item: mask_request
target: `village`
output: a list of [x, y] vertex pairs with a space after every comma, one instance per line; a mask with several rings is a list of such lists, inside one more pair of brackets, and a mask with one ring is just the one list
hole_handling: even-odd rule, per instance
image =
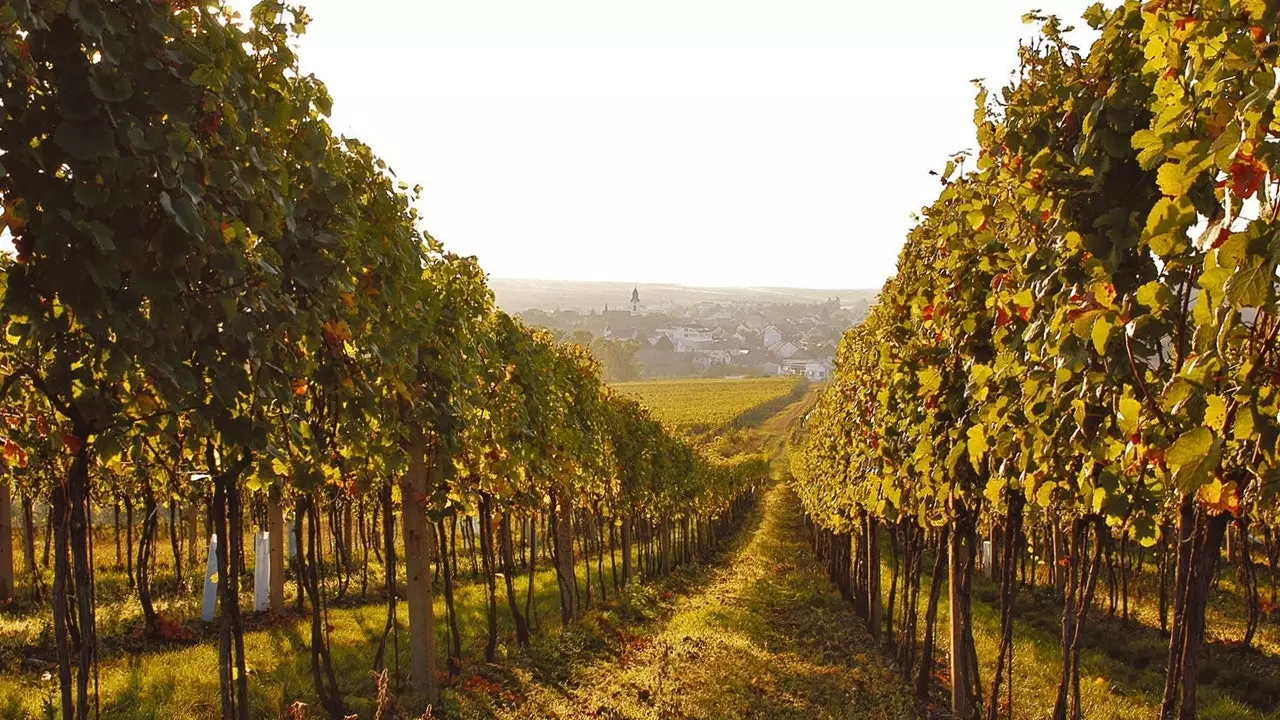
[[[526, 309], [516, 313], [529, 325], [546, 328], [562, 339], [572, 340], [592, 349], [614, 379], [800, 375], [811, 381], [825, 381], [834, 369], [834, 358], [842, 333], [863, 319], [869, 304], [864, 297], [843, 305], [837, 296], [822, 302], [771, 303], [752, 300], [684, 303], [663, 300], [648, 305], [637, 287], [624, 301], [584, 312], [577, 309]], [[629, 371], [618, 371], [619, 354], [624, 355], [623, 365], [634, 362]]]

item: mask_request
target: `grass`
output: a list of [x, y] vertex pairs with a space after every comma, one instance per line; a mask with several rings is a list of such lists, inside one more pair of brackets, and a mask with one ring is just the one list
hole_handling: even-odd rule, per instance
[[[570, 628], [559, 627], [558, 591], [553, 569], [541, 558], [534, 584], [539, 629], [529, 650], [517, 648], [501, 581], [498, 602], [500, 633], [497, 663], [482, 661], [485, 633], [484, 586], [469, 579], [470, 561], [459, 541], [461, 576], [455, 597], [465, 657], [462, 675], [450, 679], [437, 715], [460, 718], [535, 717], [539, 704], [574, 687], [602, 688], [615, 680], [587, 674], [644, 665], [658, 674], [640, 673], [620, 682], [647, 683], [648, 697], [712, 717], [749, 717], [758, 707], [777, 710], [771, 717], [807, 717], [816, 710], [844, 707], [849, 697], [860, 697], [864, 686], [879, 687], [887, 667], [867, 651], [860, 660], [841, 651], [867, 642], [854, 619], [803, 556], [794, 509], [778, 503], [775, 489], [764, 506], [748, 518], [748, 531], [729, 536], [724, 566], [693, 563], [658, 583], [637, 583], [601, 607], [596, 583], [594, 608]], [[164, 529], [156, 551], [157, 608], [187, 636], [161, 643], [141, 637], [141, 612], [121, 570], [115, 569], [108, 528], [97, 532], [101, 716], [108, 718], [200, 718], [218, 715], [216, 629], [196, 620], [200, 603], [195, 593], [179, 587], [172, 573]], [[252, 717], [282, 717], [296, 700], [315, 704], [308, 651], [309, 622], [292, 614], [281, 618], [249, 615], [245, 638]], [[57, 701], [57, 678], [46, 678], [53, 656], [49, 606], [26, 603], [0, 610], [0, 718], [44, 717], [46, 707]], [[378, 594], [382, 567], [369, 562], [371, 595], [362, 599], [357, 583], [343, 602], [330, 605], [327, 619], [335, 668], [348, 710], [372, 718], [377, 687], [369, 669], [385, 620], [385, 606]], [[731, 445], [772, 453], [780, 469], [783, 438], [811, 398], [811, 393], [754, 428], [733, 430]], [[445, 610], [437, 589], [436, 610], [439, 652], [447, 653]], [[406, 695], [399, 699], [409, 712], [422, 713], [423, 699]], [[738, 657], [750, 658], [751, 676], [731, 670]], [[407, 617], [402, 603], [396, 625], [404, 640]], [[903, 717], [907, 715], [834, 715], [830, 717]], [[401, 650], [401, 676], [407, 676], [407, 656]], [[242, 607], [251, 607], [251, 594], [242, 594]]]
[[636, 399], [650, 408], [656, 418], [669, 427], [681, 432], [698, 433], [720, 428], [748, 415], [770, 415], [782, 408], [776, 404], [796, 400], [793, 394], [801, 382], [793, 376], [743, 379], [692, 379], [630, 382], [611, 385], [618, 391]]
[[[628, 595], [621, 607], [590, 615], [567, 633], [535, 642], [530, 662], [488, 676], [496, 691], [472, 696], [460, 707], [460, 718], [629, 718], [918, 718], [920, 710], [889, 662], [882, 657], [851, 609], [827, 583], [809, 554], [795, 497], [780, 482], [772, 485], [721, 559], [714, 564], [689, 568], [656, 589], [662, 599], [646, 605], [650, 612], [634, 613], [634, 596]], [[811, 394], [770, 419], [739, 442], [773, 456], [775, 478], [785, 477], [784, 438], [809, 404]]]
[[[1126, 621], [1097, 609], [1088, 616], [1081, 656], [1081, 689], [1083, 716], [1127, 720], [1146, 720], [1158, 714], [1165, 676], [1169, 639], [1158, 630], [1158, 595], [1152, 578], [1141, 580], [1130, 600], [1133, 619]], [[1211, 597], [1208, 639], [1213, 646], [1202, 660], [1198, 689], [1198, 716], [1207, 720], [1280, 720], [1280, 640], [1275, 623], [1261, 625], [1254, 650], [1243, 650], [1237, 645], [1243, 631], [1242, 602], [1227, 582]], [[1051, 716], [1061, 669], [1061, 596], [1042, 582], [1035, 590], [1021, 589], [1015, 602], [1013, 718], [1037, 719]], [[973, 583], [974, 636], [985, 690], [989, 692], [998, 653], [999, 629], [998, 586], [979, 574]], [[945, 585], [940, 602], [936, 639], [939, 661], [945, 664], [949, 645], [947, 595]], [[920, 625], [922, 634], [932, 562], [926, 562], [921, 582]], [[882, 548], [882, 589], [886, 602], [890, 579], [888, 546]], [[937, 707], [949, 707], [949, 699], [940, 693], [934, 700]], [[1100, 581], [1095, 601], [1105, 598], [1105, 583]]]
[[[118, 604], [101, 605], [100, 627], [106, 630], [99, 679], [103, 718], [210, 717], [218, 714], [218, 690], [216, 629], [193, 620], [189, 625], [195, 635], [185, 642], [146, 646], [140, 640], [118, 635], [136, 619], [136, 613]], [[307, 620], [290, 615], [279, 619], [251, 615], [245, 635], [252, 717], [282, 717], [294, 701], [315, 702], [309, 651], [310, 626]], [[369, 670], [385, 621], [386, 605], [380, 600], [361, 604], [357, 596], [350, 604], [329, 609], [330, 640], [336, 672], [349, 710], [363, 717], [372, 717], [376, 685]], [[42, 717], [45, 702], [56, 702], [57, 680], [41, 676], [50, 668], [46, 660], [20, 663], [20, 668], [0, 675], [0, 718]], [[455, 601], [465, 657], [472, 661], [482, 656], [486, 633], [484, 585], [464, 579], [456, 588]], [[542, 632], [554, 637], [559, 633], [558, 589], [554, 570], [540, 560], [545, 569], [535, 573], [535, 605]], [[2, 615], [4, 637], [20, 634], [38, 647], [52, 647], [45, 613], [29, 613], [20, 618]], [[505, 591], [499, 582], [500, 659], [515, 653], [514, 628], [506, 604]], [[439, 652], [448, 652], [444, 600], [437, 589], [435, 606]], [[407, 610], [399, 603], [397, 624], [401, 639], [401, 675], [407, 675], [408, 658], [403, 643], [407, 635]], [[186, 608], [195, 611], [195, 600], [183, 598], [167, 609], [172, 614]], [[421, 712], [424, 704], [420, 698], [408, 697], [402, 699], [410, 711]], [[594, 601], [599, 604], [598, 583], [593, 583]], [[579, 565], [579, 582], [583, 582], [583, 564]], [[604, 572], [609, 576], [608, 556]], [[520, 598], [525, 586], [522, 575]]]
[[889, 662], [882, 657], [849, 606], [826, 583], [808, 554], [796, 501], [780, 483], [767, 491], [750, 531], [698, 591], [680, 599], [671, 615], [622, 645], [617, 655], [574, 667], [564, 685], [535, 685], [524, 689], [527, 701], [508, 711], [495, 714], [502, 718], [554, 717], [559, 718], [918, 718], [918, 709]]

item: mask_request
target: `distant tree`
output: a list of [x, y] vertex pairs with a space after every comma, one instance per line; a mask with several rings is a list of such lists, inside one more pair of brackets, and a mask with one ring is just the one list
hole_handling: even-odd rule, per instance
[[570, 341], [580, 345], [585, 348], [591, 348], [593, 339], [593, 335], [590, 331], [579, 329], [581, 330], [575, 330], [570, 336]]
[[866, 317], [869, 311], [869, 302], [864, 298], [855, 302], [850, 309], [855, 322], [859, 322]]
[[675, 346], [666, 334], [660, 336], [654, 347], [658, 350], [665, 352], [674, 352]]
[[605, 382], [623, 382], [638, 379], [640, 374], [640, 367], [635, 355], [641, 346], [637, 340], [613, 340], [605, 338], [598, 338], [588, 346], [592, 354], [601, 366], [602, 376]]

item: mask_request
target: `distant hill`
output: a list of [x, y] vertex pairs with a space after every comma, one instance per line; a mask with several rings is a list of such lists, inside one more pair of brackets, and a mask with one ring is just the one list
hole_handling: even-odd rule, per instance
[[689, 306], [700, 302], [730, 303], [735, 302], [758, 303], [819, 303], [838, 296], [841, 305], [850, 305], [861, 299], [871, 302], [879, 291], [870, 289], [825, 289], [758, 287], [698, 287], [675, 284], [543, 280], [503, 278], [490, 278], [489, 285], [494, 290], [498, 306], [504, 310], [513, 313], [535, 308], [548, 311], [573, 309], [585, 312], [592, 309], [599, 311], [607, 304], [611, 309], [623, 309], [628, 306], [633, 287], [639, 290], [642, 305], [653, 310], [672, 304]]

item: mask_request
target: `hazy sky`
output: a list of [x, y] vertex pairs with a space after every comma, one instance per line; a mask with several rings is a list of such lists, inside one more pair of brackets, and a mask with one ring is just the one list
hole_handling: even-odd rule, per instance
[[910, 3], [839, 0], [312, 0], [305, 5], [314, 22], [299, 46], [302, 66], [326, 82], [334, 98], [334, 127], [369, 142], [406, 182], [424, 185], [423, 213], [430, 232], [456, 252], [477, 255], [489, 274], [501, 277], [817, 287], [878, 287], [892, 270], [912, 213], [935, 198], [939, 184], [927, 171], [940, 168], [952, 152], [972, 146], [973, 77], [1002, 86], [1015, 64], [1017, 42], [1033, 33], [1019, 18], [1032, 5], [1075, 21], [1091, 0], [927, 0]]

